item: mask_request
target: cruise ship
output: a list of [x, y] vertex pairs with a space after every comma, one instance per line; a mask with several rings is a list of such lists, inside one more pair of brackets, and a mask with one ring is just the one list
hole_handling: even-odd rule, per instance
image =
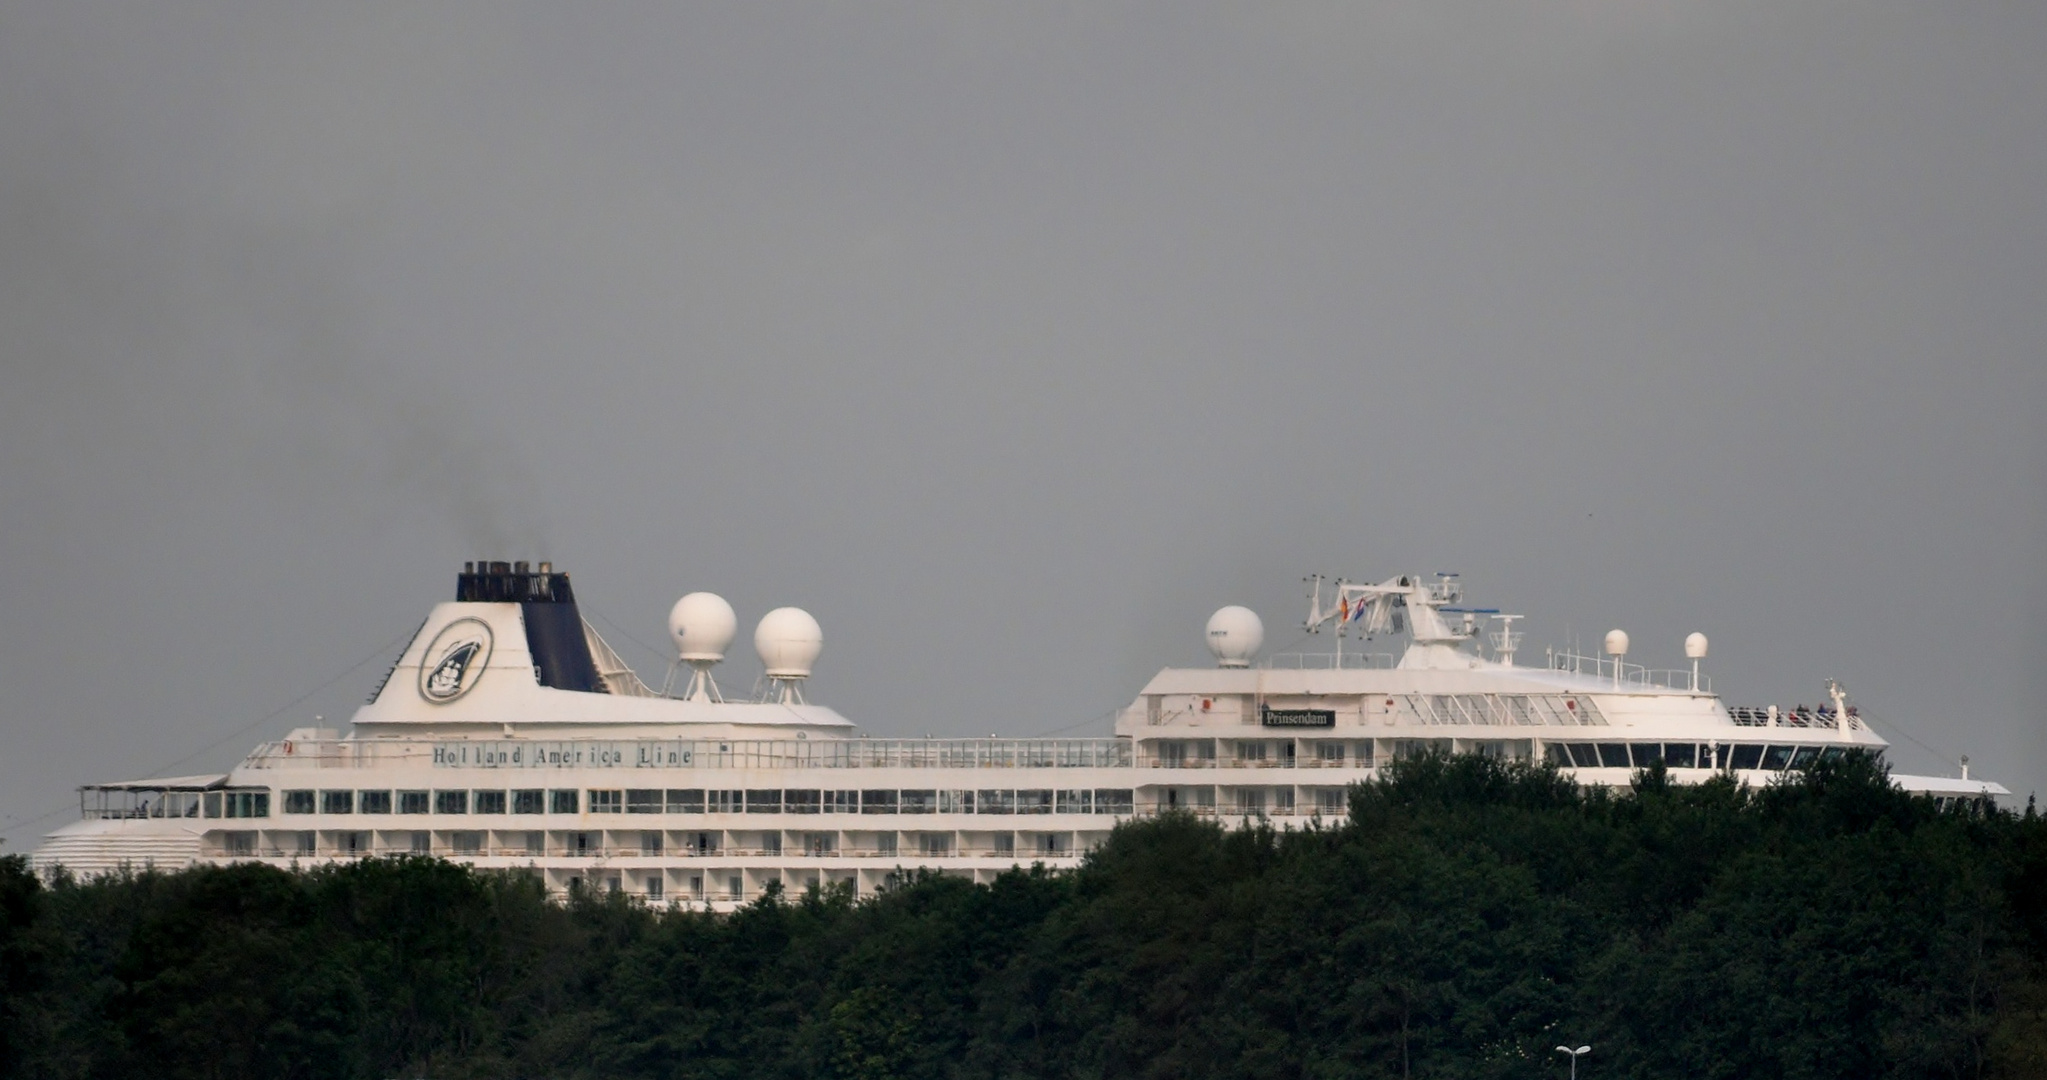
[[[1581, 784], [1623, 786], [1656, 762], [1682, 783], [1726, 773], [1756, 785], [1851, 749], [1886, 748], [1836, 682], [1817, 708], [1726, 706], [1699, 671], [1707, 639], [1694, 633], [1684, 643], [1688, 666], [1658, 671], [1628, 662], [1628, 635], [1608, 633], [1601, 656], [1546, 650], [1539, 664], [1519, 662], [1519, 616], [1465, 606], [1457, 575], [1402, 575], [1372, 584], [1313, 578], [1305, 629], [1325, 635], [1333, 651], [1263, 656], [1263, 622], [1238, 605], [1219, 609], [1205, 628], [1214, 667], [1162, 669], [1116, 717], [1110, 738], [873, 738], [804, 692], [824, 642], [817, 620], [797, 607], [767, 612], [753, 636], [765, 673], [745, 700], [726, 699], [713, 675], [739, 629], [732, 606], [710, 592], [683, 596], [668, 616], [677, 655], [658, 691], [640, 679], [581, 615], [567, 574], [542, 563], [467, 563], [450, 601], [437, 604], [345, 732], [307, 727], [256, 748], [228, 773], [84, 784], [80, 819], [52, 832], [31, 858], [38, 870], [88, 876], [119, 870], [247, 861], [299, 867], [407, 853], [539, 874], [551, 891], [620, 890], [650, 902], [730, 909], [769, 892], [845, 883], [864, 896], [919, 868], [986, 881], [1016, 865], [1073, 866], [1121, 820], [1173, 810], [1284, 827], [1344, 818], [1349, 788], [1391, 761], [1435, 751], [1550, 761]], [[2009, 798], [2003, 786], [1965, 775], [1961, 778], [1894, 776], [1904, 788], [1955, 801]]]

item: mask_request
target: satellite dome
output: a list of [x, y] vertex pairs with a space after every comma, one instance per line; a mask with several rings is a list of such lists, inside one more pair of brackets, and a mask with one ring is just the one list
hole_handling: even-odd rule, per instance
[[1700, 659], [1706, 657], [1708, 650], [1708, 637], [1701, 632], [1693, 632], [1687, 636], [1684, 643], [1685, 655], [1690, 659]]
[[720, 661], [736, 636], [737, 626], [736, 614], [730, 604], [718, 595], [708, 592], [693, 592], [679, 599], [669, 613], [668, 627], [671, 638], [678, 647], [680, 660], [687, 662], [715, 663]]
[[800, 679], [808, 677], [822, 649], [821, 629], [814, 617], [799, 607], [783, 607], [771, 611], [762, 618], [755, 631], [755, 645], [768, 677], [779, 679]]
[[1628, 634], [1624, 631], [1619, 629], [1610, 630], [1605, 636], [1604, 643], [1605, 650], [1609, 655], [1622, 656], [1626, 654], [1630, 643]]
[[1233, 605], [1221, 608], [1213, 614], [1207, 624], [1206, 637], [1208, 647], [1215, 656], [1219, 666], [1227, 668], [1246, 668], [1263, 643], [1263, 626], [1259, 616], [1249, 608]]

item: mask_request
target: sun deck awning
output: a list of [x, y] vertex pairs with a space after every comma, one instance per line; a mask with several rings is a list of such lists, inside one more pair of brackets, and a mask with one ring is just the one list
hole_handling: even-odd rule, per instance
[[81, 790], [123, 791], [148, 790], [204, 791], [225, 788], [228, 778], [226, 774], [207, 774], [201, 775], [109, 782], [83, 785]]

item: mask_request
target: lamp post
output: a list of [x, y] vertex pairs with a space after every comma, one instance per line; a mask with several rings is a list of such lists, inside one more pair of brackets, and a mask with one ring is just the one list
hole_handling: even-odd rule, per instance
[[1573, 1049], [1567, 1046], [1559, 1046], [1555, 1048], [1557, 1052], [1561, 1052], [1570, 1055], [1571, 1063], [1571, 1079], [1575, 1080], [1575, 1067], [1579, 1056], [1590, 1051], [1591, 1047], [1586, 1045]]

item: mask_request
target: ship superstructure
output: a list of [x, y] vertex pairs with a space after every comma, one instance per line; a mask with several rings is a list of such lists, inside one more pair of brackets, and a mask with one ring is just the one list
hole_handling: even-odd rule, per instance
[[[803, 688], [823, 645], [817, 621], [795, 607], [769, 612], [754, 634], [766, 675], [750, 700], [727, 700], [711, 675], [737, 631], [733, 609], [711, 593], [684, 596], [669, 615], [678, 656], [659, 692], [640, 680], [580, 615], [567, 575], [546, 564], [487, 562], [465, 566], [453, 601], [437, 605], [346, 732], [309, 728], [260, 746], [226, 774], [91, 784], [81, 787], [82, 819], [51, 834], [33, 860], [88, 875], [118, 868], [252, 860], [291, 866], [393, 854], [435, 855], [487, 868], [530, 868], [555, 892], [582, 886], [728, 909], [770, 889], [844, 882], [866, 895], [918, 867], [985, 880], [1017, 864], [1072, 865], [1122, 819], [1169, 810], [1285, 824], [1344, 817], [1348, 790], [1393, 760], [1434, 751], [1550, 761], [1583, 783], [1622, 786], [1657, 762], [1681, 783], [1726, 772], [1757, 785], [1831, 755], [1886, 747], [1832, 682], [1827, 704], [1811, 709], [1726, 707], [1698, 671], [1706, 639], [1687, 640], [1690, 668], [1658, 672], [1626, 663], [1626, 634], [1608, 634], [1605, 657], [1546, 652], [1542, 666], [1519, 665], [1517, 617], [1461, 604], [1456, 576], [1402, 576], [1373, 584], [1315, 581], [1306, 627], [1333, 632], [1335, 652], [1262, 657], [1262, 622], [1240, 606], [1218, 610], [1206, 635], [1216, 667], [1162, 669], [1117, 717], [1111, 738], [870, 739], [832, 709], [807, 702]], [[1897, 776], [1905, 787], [1950, 799], [1989, 799], [2009, 794], [1984, 780]], [[1405, 641], [1398, 654], [1343, 649], [1347, 639]]]

